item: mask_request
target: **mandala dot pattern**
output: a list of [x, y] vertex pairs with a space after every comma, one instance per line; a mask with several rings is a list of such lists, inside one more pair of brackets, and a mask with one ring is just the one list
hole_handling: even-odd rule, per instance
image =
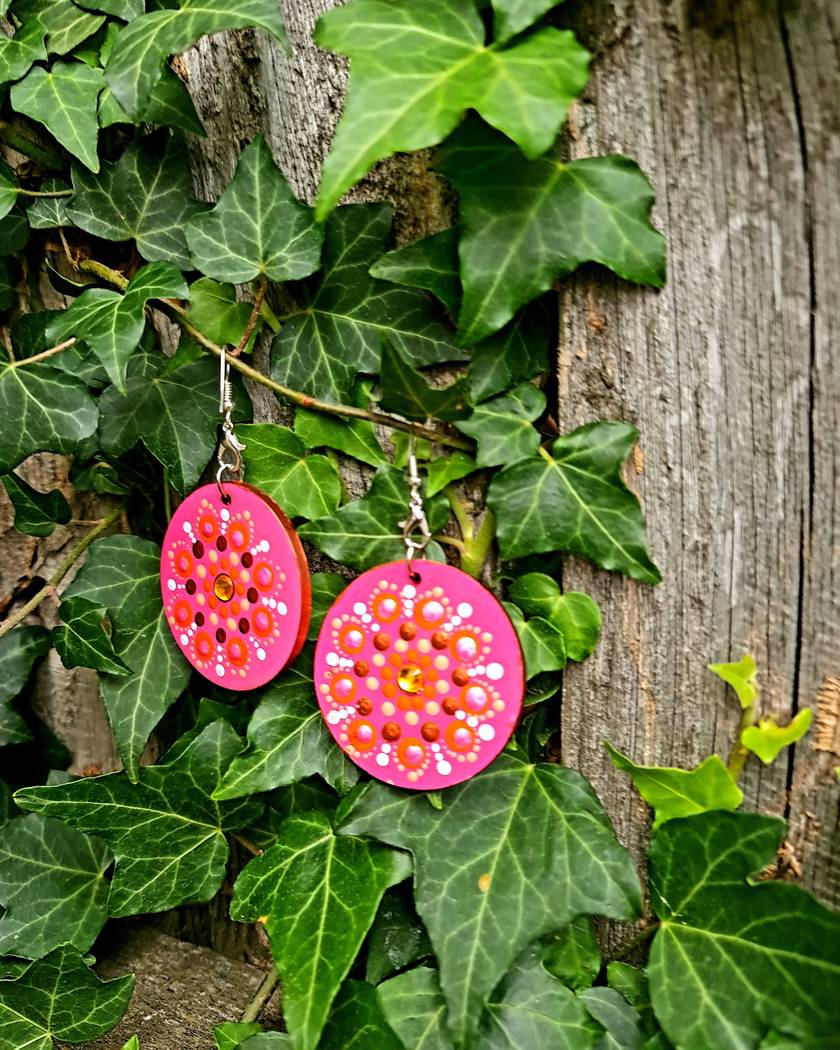
[[186, 498], [172, 517], [163, 544], [161, 558], [161, 586], [166, 620], [184, 656], [202, 675], [228, 689], [247, 690], [261, 686], [277, 675], [301, 650], [309, 623], [310, 599], [309, 577], [303, 548], [287, 518], [268, 497], [243, 483], [228, 483], [224, 488], [231, 501], [223, 502], [216, 484], [203, 486]]
[[353, 761], [376, 778], [400, 787], [433, 790], [457, 784], [485, 768], [505, 746], [519, 718], [524, 690], [523, 658], [515, 629], [496, 598], [470, 576], [450, 566], [431, 562], [415, 562], [420, 581], [412, 581], [406, 561], [380, 565], [356, 578], [337, 599], [324, 620], [316, 649], [314, 681], [321, 712], [336, 742]]

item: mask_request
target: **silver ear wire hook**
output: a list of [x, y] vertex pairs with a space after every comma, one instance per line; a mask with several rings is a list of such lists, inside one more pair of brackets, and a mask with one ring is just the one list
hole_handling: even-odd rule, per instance
[[[230, 503], [230, 495], [224, 491], [222, 478], [225, 472], [239, 476], [242, 472], [242, 461], [241, 452], [247, 447], [235, 436], [232, 412], [234, 407], [232, 385], [230, 381], [230, 369], [225, 348], [223, 345], [220, 356], [219, 397], [219, 409], [223, 416], [222, 425], [222, 436], [217, 454], [218, 469], [216, 475], [216, 480], [222, 501], [226, 503]], [[226, 460], [226, 454], [231, 458]]]
[[[420, 579], [419, 574], [412, 566], [415, 556], [423, 553], [431, 540], [432, 536], [425, 513], [421, 492], [421, 479], [418, 473], [416, 455], [416, 443], [414, 433], [409, 431], [408, 453], [409, 512], [406, 519], [399, 523], [402, 527], [402, 536], [405, 547], [410, 578], [416, 582]], [[420, 535], [419, 539], [413, 538], [418, 531]]]

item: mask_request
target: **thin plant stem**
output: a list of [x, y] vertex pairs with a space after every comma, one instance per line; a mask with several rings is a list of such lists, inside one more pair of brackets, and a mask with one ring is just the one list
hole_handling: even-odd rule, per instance
[[260, 283], [248, 322], [240, 340], [238, 344], [231, 353], [232, 356], [238, 357], [246, 347], [253, 331], [258, 317], [260, 313], [267, 289], [267, 282], [265, 278]]
[[279, 982], [279, 976], [276, 965], [272, 964], [252, 999], [241, 1016], [242, 1023], [255, 1022], [259, 1017], [271, 997]]
[[50, 191], [41, 191], [31, 190], [21, 187], [17, 187], [17, 193], [28, 197], [39, 198], [59, 198], [72, 196], [75, 191], [71, 189]]
[[169, 471], [168, 468], [164, 467], [163, 474], [163, 494], [165, 515], [167, 523], [171, 521], [173, 512], [172, 499]]
[[11, 367], [24, 367], [49, 358], [74, 345], [76, 341], [76, 337], [71, 337], [59, 344], [29, 357], [14, 360]]
[[727, 769], [735, 781], [739, 779], [750, 753], [741, 741], [744, 730], [755, 723], [757, 712], [757, 700], [743, 709], [736, 739], [731, 749], [727, 763]]
[[118, 507], [102, 520], [73, 547], [68, 556], [49, 580], [31, 599], [16, 612], [11, 615], [0, 627], [0, 639], [25, 619], [45, 598], [54, 593], [55, 589], [94, 540], [104, 532], [119, 519], [123, 508]]

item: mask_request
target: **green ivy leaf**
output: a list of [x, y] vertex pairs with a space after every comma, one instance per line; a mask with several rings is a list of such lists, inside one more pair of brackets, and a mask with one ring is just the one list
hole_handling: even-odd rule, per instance
[[47, 330], [47, 338], [57, 344], [72, 334], [86, 343], [98, 357], [112, 382], [122, 394], [126, 393], [126, 370], [130, 357], [140, 344], [145, 325], [145, 306], [150, 299], [171, 298], [183, 299], [189, 297], [189, 289], [181, 273], [171, 263], [152, 263], [138, 270], [123, 293], [109, 289], [95, 288], [84, 291], [67, 310], [58, 314]]
[[402, 886], [386, 890], [368, 936], [366, 956], [366, 980], [375, 985], [394, 973], [407, 967], [412, 963], [431, 954], [432, 950], [428, 936], [413, 907], [409, 893], [401, 892]]
[[346, 7], [327, 12], [317, 23], [314, 38], [317, 45], [349, 56], [352, 64], [344, 111], [323, 168], [316, 213], [322, 219], [345, 192], [365, 174], [375, 162], [395, 153], [437, 145], [458, 125], [467, 109], [473, 109], [515, 141], [528, 156], [535, 157], [549, 148], [565, 118], [568, 106], [587, 82], [589, 55], [570, 32], [545, 27], [508, 47], [485, 45], [485, 28], [472, 0], [415, 0], [411, 8], [377, 0], [355, 0]]
[[103, 874], [112, 861], [104, 844], [60, 822], [31, 813], [10, 821], [0, 829], [0, 902], [6, 910], [0, 921], [0, 954], [36, 960], [62, 944], [70, 944], [83, 952], [91, 946], [106, 921], [109, 885]]
[[185, 238], [185, 228], [190, 218], [205, 207], [193, 199], [188, 151], [181, 137], [159, 134], [130, 145], [114, 164], [106, 164], [97, 176], [76, 167], [72, 170], [74, 194], [67, 209], [67, 218], [85, 232], [110, 241], [135, 240], [139, 251], [146, 260], [170, 262], [184, 270], [191, 266]]
[[26, 212], [21, 208], [16, 208], [0, 222], [0, 256], [7, 256], [22, 250], [28, 241], [30, 232]]
[[718, 755], [709, 756], [693, 770], [664, 767], [637, 765], [606, 741], [605, 746], [615, 767], [629, 775], [638, 791], [655, 812], [654, 829], [674, 818], [685, 817], [713, 810], [737, 810], [743, 801], [743, 793]]
[[105, 87], [99, 98], [98, 119], [100, 127], [105, 128], [118, 123], [150, 123], [175, 127], [204, 137], [205, 131], [186, 85], [170, 67], [164, 65], [163, 74], [152, 90], [148, 107], [141, 118], [133, 120], [120, 105], [109, 87]]
[[[125, 397], [113, 386], [104, 392], [99, 401], [101, 416], [100, 438], [104, 450], [119, 457], [141, 441], [169, 471], [171, 484], [182, 495], [195, 486], [217, 446], [218, 408], [218, 364], [205, 356], [196, 360], [182, 350], [169, 360], [160, 354], [135, 353], [129, 363]], [[235, 420], [247, 418], [246, 400], [235, 382]]]
[[30, 966], [14, 980], [0, 980], [0, 1044], [18, 1050], [51, 1050], [55, 1038], [74, 1044], [96, 1039], [115, 1026], [127, 1008], [134, 987], [134, 976], [130, 975], [108, 981], [101, 981], [87, 966], [77, 950], [64, 945]]
[[578, 554], [603, 567], [651, 584], [662, 578], [648, 554], [643, 520], [638, 498], [625, 486], [620, 469], [637, 441], [638, 432], [626, 423], [600, 422], [583, 426], [555, 440], [552, 454], [544, 453], [505, 468], [490, 483], [487, 500], [497, 519], [500, 550], [503, 558], [514, 558], [529, 554], [561, 550]]
[[316, 641], [323, 621], [330, 607], [341, 592], [346, 586], [348, 581], [337, 573], [319, 572], [311, 575], [311, 601], [312, 605], [309, 630], [306, 637], [310, 641]]
[[402, 1050], [401, 1044], [386, 1020], [379, 1002], [376, 989], [366, 982], [350, 980], [343, 985], [336, 998], [319, 1044], [319, 1050], [398, 1050]]
[[[404, 558], [405, 552], [401, 524], [407, 514], [408, 500], [408, 488], [401, 471], [394, 467], [379, 467], [368, 493], [362, 498], [346, 504], [332, 515], [304, 525], [298, 530], [301, 537], [312, 542], [322, 551], [337, 561], [360, 570], [385, 562]], [[432, 501], [425, 507], [432, 530], [440, 528], [448, 516], [445, 501]], [[445, 561], [442, 550], [435, 541], [426, 548], [424, 558], [437, 561]]]
[[360, 419], [342, 419], [321, 413], [298, 409], [295, 416], [294, 430], [307, 449], [324, 447], [342, 452], [374, 467], [386, 464], [388, 460], [376, 438], [373, 426], [370, 422]]
[[254, 921], [263, 915], [283, 985], [284, 1018], [298, 1050], [315, 1050], [332, 1002], [351, 965], [374, 918], [384, 890], [405, 878], [411, 870], [406, 855], [350, 836], [336, 836], [327, 815], [318, 812], [290, 817], [282, 826], [277, 844], [247, 865], [235, 884], [230, 916], [239, 921]]
[[[0, 160], [0, 218], [5, 218], [14, 207], [18, 200], [19, 190], [14, 172], [6, 163]], [[5, 39], [1, 33], [0, 39]]]
[[238, 429], [238, 436], [245, 446], [243, 457], [244, 468], [249, 483], [255, 485], [273, 499], [289, 517], [319, 518], [329, 514], [339, 506], [342, 493], [341, 479], [334, 463], [323, 455], [305, 453], [304, 444], [292, 430], [277, 424], [262, 423], [243, 426]]
[[248, 747], [232, 761], [214, 795], [217, 799], [230, 799], [246, 796], [296, 782], [317, 773], [338, 790], [345, 791], [354, 785], [358, 774], [355, 767], [334, 744], [315, 700], [311, 678], [291, 670], [264, 693], [251, 718], [248, 728]]
[[11, 702], [25, 686], [35, 661], [50, 649], [49, 633], [42, 627], [19, 625], [0, 640], [0, 747], [25, 742], [31, 739], [31, 733], [22, 718], [11, 706]]
[[227, 1022], [215, 1026], [213, 1032], [216, 1050], [238, 1050], [243, 1042], [251, 1036], [262, 1032], [261, 1026], [254, 1022]]
[[[237, 300], [234, 286], [203, 277], [192, 283], [189, 289], [189, 320], [209, 339], [219, 345], [238, 346], [250, 319], [252, 309], [249, 303]], [[254, 334], [248, 343], [246, 350], [251, 348], [256, 332], [256, 325]]]
[[291, 1039], [286, 1033], [272, 1032], [266, 1032], [251, 1037], [245, 1040], [240, 1046], [240, 1050], [292, 1050], [293, 1046]]
[[135, 1034], [123, 1045], [122, 1050], [141, 1050], [140, 1046], [139, 1037]]
[[439, 167], [459, 192], [462, 230], [459, 246], [463, 295], [458, 327], [462, 345], [471, 345], [492, 334], [512, 318], [517, 308], [550, 288], [554, 281], [588, 260], [603, 264], [625, 279], [658, 287], [665, 281], [664, 238], [650, 225], [649, 216], [654, 197], [647, 179], [635, 163], [624, 156], [592, 157], [564, 164], [558, 150], [535, 160], [527, 160], [509, 141], [477, 121], [470, 121], [455, 134], [443, 152]]
[[545, 395], [530, 383], [526, 382], [505, 394], [486, 401], [475, 408], [469, 418], [459, 423], [459, 429], [477, 440], [477, 462], [479, 466], [509, 465], [533, 456], [540, 443], [539, 433], [532, 424], [545, 411], [546, 405]]
[[306, 277], [319, 268], [324, 230], [313, 221], [312, 209], [299, 201], [274, 161], [270, 148], [261, 134], [241, 154], [235, 174], [212, 210], [193, 217], [185, 230], [193, 265], [207, 275], [218, 280], [242, 284], [260, 276], [279, 282]]
[[143, 15], [145, 8], [145, 0], [74, 0], [77, 5], [87, 10], [100, 11], [127, 22], [131, 22]]
[[48, 34], [47, 49], [49, 53], [63, 55], [72, 50], [96, 32], [105, 20], [102, 14], [93, 14], [83, 10], [70, 0], [26, 0], [15, 4], [15, 13], [23, 22], [37, 16], [43, 23]]
[[[380, 985], [377, 990], [381, 1006], [388, 1023], [397, 1034], [406, 1050], [454, 1050], [446, 1028], [446, 1002], [440, 989], [437, 971], [421, 966], [391, 978]], [[480, 1042], [476, 1050], [482, 1050]]]
[[[105, 609], [112, 626], [112, 642], [118, 661], [132, 673], [101, 673], [100, 686], [110, 722], [129, 778], [135, 781], [139, 774], [139, 760], [150, 734], [166, 711], [187, 685], [191, 669], [175, 644], [165, 619], [160, 593], [160, 548], [150, 541], [131, 536], [116, 535], [93, 542], [87, 560], [63, 596], [62, 615], [69, 599], [81, 598], [97, 607]], [[72, 653], [77, 660], [85, 654], [79, 646]], [[99, 648], [90, 657], [98, 663], [102, 656]], [[84, 625], [78, 625], [79, 632], [87, 629]]]
[[579, 662], [586, 659], [594, 650], [600, 634], [601, 624], [601, 614], [598, 606], [587, 594], [580, 592], [561, 592], [555, 580], [545, 574], [534, 572], [516, 578], [511, 584], [509, 591], [510, 597], [526, 615], [540, 617], [558, 628], [564, 636], [565, 650], [568, 658]]
[[587, 989], [579, 993], [578, 998], [589, 1014], [604, 1029], [604, 1034], [597, 1044], [597, 1050], [641, 1050], [642, 1044], [641, 1020], [636, 1010], [613, 988], [596, 987]]
[[293, 311], [273, 341], [271, 375], [277, 381], [334, 402], [352, 399], [357, 373], [378, 373], [383, 335], [415, 366], [461, 359], [465, 355], [454, 346], [452, 329], [439, 315], [430, 299], [420, 290], [397, 287], [369, 276], [370, 264], [380, 256], [391, 227], [392, 208], [385, 204], [360, 204], [343, 207], [331, 215], [326, 225], [323, 273], [312, 278], [292, 290], [300, 309]]
[[772, 881], [750, 884], [748, 878], [775, 858], [776, 847], [785, 827], [782, 822], [764, 816], [713, 812], [664, 824], [655, 834], [649, 853], [652, 904], [661, 922], [651, 949], [648, 970], [652, 1003], [658, 1020], [669, 1039], [680, 1046], [713, 1046], [718, 1050], [738, 1050], [756, 1046], [771, 1027], [805, 1045], [830, 1045], [840, 1027], [840, 1002], [836, 993], [840, 976], [840, 918], [795, 885]]
[[457, 246], [458, 242], [458, 232], [456, 228], [450, 228], [384, 254], [370, 268], [370, 276], [390, 282], [430, 291], [446, 308], [451, 317], [456, 317], [459, 309], [461, 293]]
[[383, 339], [380, 377], [382, 406], [392, 412], [413, 419], [435, 418], [441, 420], [463, 419], [470, 412], [469, 399], [469, 387], [465, 378], [460, 378], [445, 387], [432, 387], [426, 381], [425, 377], [406, 362], [401, 354], [387, 339]]
[[133, 674], [116, 654], [110, 633], [106, 629], [107, 611], [104, 606], [80, 596], [70, 597], [65, 596], [61, 602], [60, 613], [63, 622], [52, 630], [52, 640], [65, 668], [81, 666], [93, 668], [100, 672], [115, 675]]
[[18, 531], [34, 536], [49, 536], [54, 531], [56, 524], [68, 524], [72, 515], [71, 508], [62, 492], [58, 488], [43, 494], [36, 490], [15, 473], [3, 475], [0, 479], [14, 508], [14, 526]]
[[495, 38], [500, 41], [504, 41], [522, 31], [532, 24], [555, 5], [555, 0], [493, 0], [494, 18], [493, 22]]
[[466, 453], [454, 450], [426, 465], [427, 480], [426, 485], [426, 494], [430, 497], [444, 490], [448, 485], [473, 473], [479, 469], [478, 465], [473, 458]]
[[97, 407], [83, 382], [43, 362], [28, 365], [25, 359], [0, 365], [0, 417], [4, 422], [0, 438], [0, 473], [8, 473], [31, 454], [40, 451], [72, 454], [96, 432], [98, 417]]
[[227, 722], [221, 719], [208, 726], [172, 761], [140, 769], [138, 783], [131, 783], [124, 772], [77, 780], [61, 785], [23, 788], [15, 796], [21, 807], [51, 815], [79, 829], [100, 835], [110, 846], [117, 861], [111, 886], [110, 915], [121, 916], [161, 911], [185, 903], [198, 903], [211, 900], [223, 882], [229, 850], [224, 833], [242, 827], [259, 814], [262, 802], [253, 799], [221, 804], [210, 800], [225, 767], [241, 747], [241, 741]]
[[708, 669], [714, 673], [734, 689], [743, 710], [755, 703], [758, 698], [759, 690], [756, 680], [757, 666], [754, 657], [750, 654], [745, 654], [738, 662], [709, 664]]
[[[69, 225], [66, 213], [68, 198], [64, 197], [37, 199], [27, 210], [27, 215], [30, 226], [34, 229], [48, 229]], [[47, 178], [42, 181], [40, 189], [44, 191], [64, 191], [70, 188], [63, 180], [56, 178]]]
[[153, 89], [160, 77], [163, 65], [168, 56], [185, 51], [205, 35], [252, 26], [263, 29], [282, 43], [287, 41], [278, 6], [268, 0], [184, 0], [180, 7], [152, 11], [132, 21], [120, 30], [110, 54], [106, 70], [106, 79], [118, 101], [129, 115], [139, 118], [148, 104]]
[[[504, 603], [505, 608], [517, 632], [525, 661], [528, 680], [542, 673], [560, 670], [566, 666], [567, 658], [564, 635], [562, 629], [542, 617], [536, 616], [526, 620], [518, 607], [510, 603]], [[529, 702], [536, 702], [529, 696]]]
[[35, 62], [47, 60], [47, 52], [45, 44], [46, 28], [40, 18], [33, 15], [20, 26], [11, 37], [0, 33], [0, 84], [15, 81], [25, 75]]
[[548, 309], [544, 297], [518, 312], [512, 321], [499, 331], [472, 348], [468, 373], [473, 401], [477, 403], [509, 390], [523, 380], [529, 380], [548, 370], [548, 355], [550, 342]]
[[559, 930], [550, 940], [543, 956], [543, 963], [547, 971], [566, 985], [575, 990], [586, 988], [592, 985], [601, 968], [601, 959], [593, 931], [591, 919], [587, 916], [580, 916]]
[[[449, 1026], [456, 1043], [464, 1043], [477, 1026], [483, 1003], [526, 945], [584, 912], [628, 919], [640, 906], [639, 882], [627, 853], [614, 838], [609, 821], [588, 784], [579, 774], [557, 765], [527, 763], [514, 754], [504, 753], [485, 771], [445, 792], [442, 811], [434, 810], [422, 796], [406, 794], [376, 782], [359, 795], [341, 830], [346, 833], [367, 835], [412, 852], [415, 865], [415, 903], [436, 951], [449, 1011]], [[541, 842], [541, 864], [523, 867], [521, 858], [528, 855], [534, 841]]]
[[104, 85], [103, 73], [80, 62], [55, 62], [49, 70], [39, 66], [31, 70], [26, 77], [11, 88], [10, 98], [13, 109], [30, 117], [45, 126], [61, 145], [93, 172], [99, 172], [97, 145], [99, 127], [97, 113], [98, 96]]
[[810, 727], [813, 717], [813, 710], [804, 707], [786, 726], [778, 726], [773, 718], [761, 719], [758, 724], [745, 728], [741, 735], [741, 743], [750, 751], [757, 755], [765, 765], [771, 764], [782, 750], [804, 737]]

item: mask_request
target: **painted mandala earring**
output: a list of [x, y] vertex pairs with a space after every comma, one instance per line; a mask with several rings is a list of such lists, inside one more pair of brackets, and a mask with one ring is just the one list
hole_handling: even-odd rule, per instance
[[242, 479], [241, 444], [234, 433], [232, 418], [233, 405], [227, 358], [223, 350], [220, 363], [220, 406], [223, 435], [217, 457], [216, 483], [199, 487], [180, 504], [167, 529], [161, 555], [161, 587], [166, 618], [178, 646], [189, 662], [206, 678], [231, 690], [249, 690], [269, 682], [299, 653], [308, 630], [311, 604], [308, 568], [302, 545], [286, 515], [265, 494], [239, 480], [223, 481], [226, 473]]
[[403, 530], [407, 559], [377, 566], [358, 577], [340, 595], [325, 618], [316, 647], [314, 681], [321, 712], [335, 741], [355, 763], [378, 779], [400, 787], [431, 790], [458, 784], [486, 767], [505, 746], [520, 716], [525, 683], [523, 658], [516, 631], [497, 599], [471, 576], [451, 566], [426, 560], [417, 561], [431, 538], [420, 495], [420, 482], [412, 444], [409, 455], [410, 506]]

